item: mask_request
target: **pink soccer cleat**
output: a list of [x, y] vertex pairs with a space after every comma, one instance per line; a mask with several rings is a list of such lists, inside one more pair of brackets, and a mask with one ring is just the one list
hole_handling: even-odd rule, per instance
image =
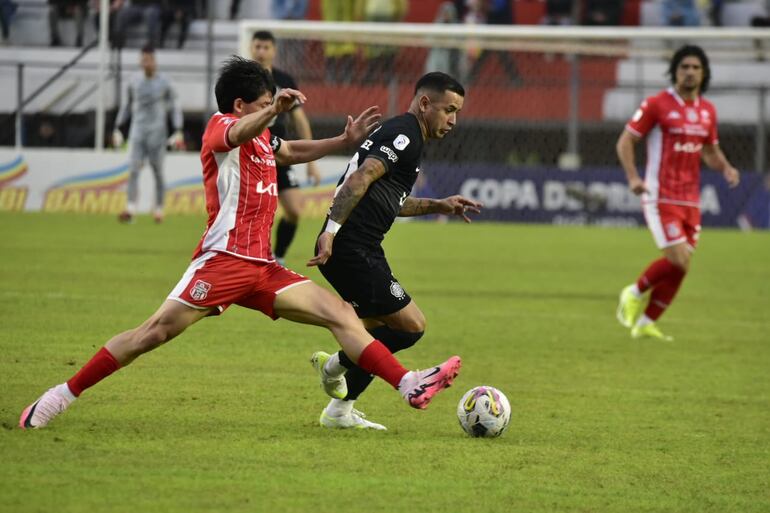
[[35, 402], [25, 408], [21, 415], [19, 422], [19, 427], [23, 429], [35, 429], [44, 427], [57, 415], [64, 411], [71, 403], [75, 399], [65, 384], [61, 384], [51, 388], [47, 391]]
[[459, 356], [453, 356], [440, 365], [432, 368], [421, 371], [411, 371], [404, 375], [398, 388], [404, 398], [410, 406], [419, 409], [425, 409], [435, 395], [444, 389], [450, 387], [453, 381], [458, 374], [461, 366], [461, 360]]

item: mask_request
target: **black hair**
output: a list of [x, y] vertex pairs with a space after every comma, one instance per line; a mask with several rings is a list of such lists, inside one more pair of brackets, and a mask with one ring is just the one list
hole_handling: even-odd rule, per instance
[[239, 98], [247, 103], [251, 103], [267, 92], [275, 94], [276, 88], [271, 74], [257, 62], [234, 55], [225, 61], [220, 71], [215, 87], [215, 94], [219, 111], [223, 113], [232, 113], [234, 101]]
[[700, 89], [700, 93], [705, 93], [708, 89], [711, 76], [709, 61], [704, 51], [701, 47], [694, 45], [685, 45], [678, 49], [672, 57], [667, 74], [669, 75], [672, 84], [676, 84], [676, 72], [678, 67], [684, 58], [691, 56], [695, 56], [700, 60], [703, 71], [703, 78]]
[[276, 42], [274, 35], [269, 31], [264, 30], [260, 30], [253, 33], [252, 41], [256, 40], [265, 41], [271, 41], [274, 45]]
[[462, 85], [455, 79], [446, 73], [440, 72], [431, 72], [422, 76], [416, 83], [414, 91], [416, 95], [420, 89], [438, 93], [443, 93], [448, 90], [454, 92], [463, 97], [465, 96], [465, 91]]
[[148, 54], [154, 54], [155, 52], [155, 50], [153, 46], [151, 45], [146, 45], [141, 48], [141, 53]]

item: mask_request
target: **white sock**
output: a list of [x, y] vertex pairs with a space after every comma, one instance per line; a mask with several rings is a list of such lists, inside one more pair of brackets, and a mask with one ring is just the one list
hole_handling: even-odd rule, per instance
[[57, 391], [71, 402], [78, 398], [71, 392], [66, 382], [56, 386]]
[[414, 371], [408, 371], [401, 379], [397, 388], [398, 391], [404, 395], [405, 391], [411, 389], [414, 384], [414, 377], [418, 376], [418, 373]]
[[331, 399], [329, 403], [326, 408], [327, 415], [334, 417], [340, 417], [345, 416], [350, 414], [352, 410], [354, 402], [356, 402], [352, 400], [348, 401], [337, 399]]
[[633, 295], [638, 299], [642, 297], [643, 294], [639, 289], [636, 283], [635, 283], [631, 286], [630, 290]]
[[128, 202], [126, 206], [126, 210], [129, 214], [133, 215], [136, 213], [137, 207], [136, 203], [132, 202]]
[[654, 323], [654, 321], [647, 316], [643, 314], [636, 322], [636, 326], [641, 327]]
[[335, 352], [327, 361], [324, 367], [325, 372], [329, 375], [333, 377], [339, 376], [344, 374], [348, 369], [343, 366], [340, 362], [339, 357], [339, 353]]

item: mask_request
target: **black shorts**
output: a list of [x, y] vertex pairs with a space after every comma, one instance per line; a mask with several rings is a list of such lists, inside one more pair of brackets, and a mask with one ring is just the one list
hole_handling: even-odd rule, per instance
[[295, 170], [289, 166], [277, 166], [277, 184], [278, 192], [288, 189], [297, 188], [300, 186], [298, 179], [297, 179]]
[[344, 300], [352, 304], [359, 318], [377, 317], [391, 314], [405, 308], [412, 300], [392, 273], [382, 249], [375, 250], [362, 248], [341, 248], [335, 247], [331, 258], [319, 268], [322, 274]]

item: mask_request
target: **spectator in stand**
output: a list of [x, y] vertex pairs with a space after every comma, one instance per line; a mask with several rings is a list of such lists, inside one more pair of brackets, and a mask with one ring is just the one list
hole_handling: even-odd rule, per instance
[[669, 26], [684, 26], [691, 27], [700, 26], [700, 15], [694, 0], [663, 0], [662, 5], [662, 14], [664, 23]]
[[[108, 20], [110, 41], [114, 41], [115, 23], [115, 19], [117, 14], [123, 6], [126, 0], [111, 0], [109, 3], [109, 9]], [[100, 0], [91, 0], [90, 10], [93, 14], [93, 23], [98, 35], [100, 28]]]
[[308, 8], [308, 0], [272, 0], [272, 11], [274, 19], [285, 20], [303, 20], [306, 16]]
[[10, 0], [0, 0], [0, 30], [1, 34], [0, 43], [6, 44], [10, 37], [10, 24], [18, 6], [16, 3]]
[[[425, 73], [436, 71], [443, 72], [452, 76], [458, 76], [458, 69], [459, 51], [455, 48], [432, 47], [428, 55], [425, 66]], [[434, 23], [441, 24], [453, 24], [459, 21], [456, 8], [454, 3], [450, 1], [445, 1], [439, 7]]]
[[[287, 38], [282, 41], [280, 56], [280, 66], [291, 75], [307, 78], [307, 65], [308, 53], [306, 41], [299, 39]], [[308, 8], [308, 0], [272, 0], [272, 17], [277, 20], [305, 20]]]
[[[467, 0], [467, 6], [472, 6], [476, 13], [469, 22], [466, 13], [466, 23], [485, 23], [491, 25], [513, 25], [511, 0], [489, 0], [485, 3], [481, 0]], [[509, 52], [503, 51], [482, 49], [473, 62], [467, 81], [468, 85], [474, 83], [481, 74], [484, 63], [492, 57], [497, 59], [510, 85], [519, 85], [521, 81], [515, 64]]]
[[177, 48], [181, 49], [184, 45], [188, 34], [190, 22], [195, 16], [195, 6], [188, 0], [164, 0], [163, 4], [161, 30], [160, 40], [163, 47], [170, 28], [174, 22], [179, 22], [179, 31], [177, 41]]
[[546, 0], [546, 12], [542, 23], [546, 25], [573, 25], [572, 0]]
[[147, 39], [146, 46], [156, 48], [160, 46], [160, 35], [162, 12], [160, 0], [126, 0], [122, 7], [116, 12], [115, 31], [113, 42], [114, 46], [121, 48], [125, 46], [126, 34], [129, 26], [135, 24], [140, 21], [144, 21], [147, 27]]
[[583, 25], [596, 26], [615, 26], [620, 25], [620, 21], [623, 8], [623, 0], [586, 0], [584, 4]]
[[87, 0], [48, 0], [49, 12], [50, 46], [55, 47], [62, 46], [62, 41], [59, 30], [59, 21], [61, 17], [71, 17], [75, 20], [76, 33], [75, 46], [79, 47], [83, 45], [83, 40], [85, 23], [87, 6]]
[[[394, 71], [395, 59], [399, 49], [391, 45], [367, 45], [364, 49], [364, 55], [366, 59], [366, 71], [364, 77], [364, 82], [371, 83], [377, 83], [386, 82], [390, 78], [395, 76]], [[380, 22], [389, 23], [402, 21], [406, 16], [408, 9], [408, 0], [365, 0], [363, 17], [365, 22]]]
[[[327, 82], [349, 84], [354, 70], [357, 48], [354, 42], [324, 42], [325, 72]], [[321, 13], [323, 21], [355, 21], [360, 0], [321, 0]]]
[[752, 18], [751, 23], [752, 27], [770, 27], [770, 0], [765, 0], [765, 12], [764, 16], [756, 16]]

